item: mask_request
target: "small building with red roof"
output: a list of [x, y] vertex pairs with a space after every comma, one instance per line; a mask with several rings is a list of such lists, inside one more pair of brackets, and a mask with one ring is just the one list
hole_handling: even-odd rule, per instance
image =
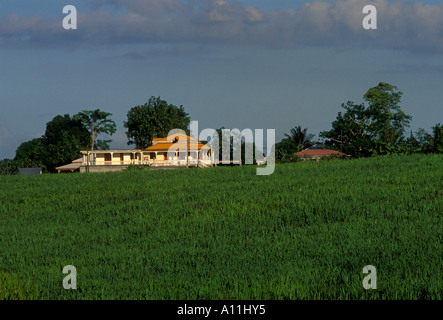
[[329, 149], [325, 149], [324, 147], [317, 145], [314, 146], [299, 152], [295, 153], [295, 156], [297, 156], [304, 160], [315, 160], [317, 161], [324, 158], [331, 157], [344, 157], [349, 156], [346, 154], [335, 150]]

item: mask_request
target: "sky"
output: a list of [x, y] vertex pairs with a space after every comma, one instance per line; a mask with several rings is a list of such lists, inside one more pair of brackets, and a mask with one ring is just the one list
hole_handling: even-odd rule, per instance
[[[83, 110], [99, 109], [112, 113], [111, 119], [117, 123], [117, 132], [111, 137], [113, 149], [130, 149], [123, 125], [130, 108], [146, 103], [151, 96], [158, 96], [172, 104], [183, 107], [193, 120], [198, 122], [200, 131], [206, 128], [275, 129], [277, 143], [294, 127], [300, 125], [318, 138], [321, 131], [329, 130], [344, 102], [362, 103], [364, 92], [382, 82], [393, 84], [403, 93], [400, 107], [413, 118], [408, 131], [423, 128], [430, 133], [432, 126], [443, 121], [443, 1], [376, 0], [372, 1], [354, 0], [307, 1], [291, 0], [75, 0], [65, 1], [0, 0], [0, 159], [14, 157], [17, 147], [23, 142], [42, 136], [47, 122], [58, 115], [75, 114]], [[365, 5], [373, 5], [377, 10], [377, 30], [367, 30], [362, 26]], [[64, 5], [74, 5], [77, 10], [77, 29], [64, 30]]]

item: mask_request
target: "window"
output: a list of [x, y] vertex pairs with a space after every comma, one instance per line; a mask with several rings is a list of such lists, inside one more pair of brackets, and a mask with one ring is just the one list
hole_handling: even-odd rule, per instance
[[103, 161], [107, 162], [111, 162], [112, 161], [111, 154], [112, 153], [106, 153], [104, 156], [105, 160]]

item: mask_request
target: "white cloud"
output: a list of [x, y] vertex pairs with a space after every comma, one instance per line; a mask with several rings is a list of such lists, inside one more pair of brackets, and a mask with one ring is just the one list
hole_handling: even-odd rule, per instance
[[[89, 13], [79, 13], [78, 30], [67, 32], [61, 27], [61, 22], [37, 16], [30, 18], [17, 15], [11, 15], [0, 19], [0, 37], [4, 45], [30, 44], [63, 47], [74, 47], [106, 44], [135, 43], [224, 43], [251, 44], [272, 47], [297, 46], [328, 46], [342, 48], [374, 47], [439, 53], [443, 53], [443, 4], [425, 4], [421, 2], [408, 3], [400, 0], [393, 2], [382, 0], [369, 1], [363, 0], [338, 0], [334, 2], [319, 1], [307, 2], [297, 10], [260, 10], [256, 8], [222, 0], [189, 0], [187, 2], [176, 0], [97, 0], [92, 3], [95, 9]], [[376, 5], [378, 16], [378, 30], [364, 30], [362, 26], [363, 15], [362, 10], [366, 4]], [[125, 10], [125, 14], [113, 15], [109, 10], [109, 6]]]

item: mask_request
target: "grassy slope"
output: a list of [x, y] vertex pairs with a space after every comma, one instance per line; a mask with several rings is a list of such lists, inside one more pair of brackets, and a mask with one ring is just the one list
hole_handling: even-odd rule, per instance
[[[88, 174], [0, 177], [0, 269], [30, 280], [51, 299], [398, 299], [441, 299], [443, 163], [443, 156], [410, 156], [278, 165], [272, 176], [256, 176], [254, 167], [219, 168]], [[77, 291], [64, 291], [62, 267], [73, 264], [78, 271]], [[364, 265], [374, 265], [377, 269], [377, 290], [363, 290]]]

